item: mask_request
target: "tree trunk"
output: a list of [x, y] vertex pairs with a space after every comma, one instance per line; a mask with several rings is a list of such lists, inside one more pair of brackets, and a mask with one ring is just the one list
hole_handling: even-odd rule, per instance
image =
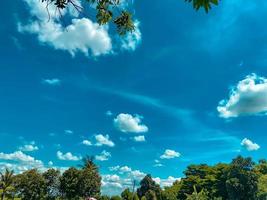
[[5, 191], [3, 191], [1, 195], [1, 200], [4, 200], [5, 196]]

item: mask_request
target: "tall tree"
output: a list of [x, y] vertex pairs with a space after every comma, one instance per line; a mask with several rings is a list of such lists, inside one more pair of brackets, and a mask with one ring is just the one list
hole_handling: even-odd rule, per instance
[[140, 187], [137, 189], [137, 193], [140, 199], [144, 196], [146, 196], [147, 199], [148, 197], [147, 198], [146, 194], [149, 190], [150, 194], [152, 192], [154, 192], [157, 198], [157, 199], [161, 199], [161, 189], [159, 185], [153, 180], [150, 174], [147, 175], [142, 179], [140, 183]]
[[227, 173], [227, 177], [226, 186], [228, 194], [228, 199], [231, 200], [254, 200], [256, 199], [257, 189], [257, 175], [253, 170], [254, 163], [253, 163], [251, 158], [244, 158], [240, 156], [236, 157], [238, 158], [233, 159], [232, 163], [231, 163]]
[[13, 185], [14, 171], [10, 170], [6, 168], [4, 173], [0, 172], [0, 189], [2, 190], [1, 199], [2, 200], [4, 200], [7, 193], [11, 191], [13, 188], [12, 183]]
[[45, 180], [43, 176], [36, 170], [38, 169], [31, 169], [33, 170], [29, 170], [17, 176], [15, 185], [18, 192], [19, 193], [22, 200], [32, 200], [43, 199], [45, 196]]
[[83, 160], [83, 165], [80, 173], [81, 177], [79, 181], [79, 185], [80, 191], [81, 196], [86, 198], [87, 197], [100, 197], [101, 181], [101, 176], [100, 176], [98, 167], [94, 162], [94, 157], [92, 157], [86, 156]]
[[186, 194], [191, 194], [194, 192], [194, 188], [195, 186], [197, 191], [202, 191], [200, 190], [205, 189], [208, 193], [210, 197], [215, 196], [216, 190], [216, 183], [217, 179], [216, 176], [217, 176], [216, 172], [213, 167], [209, 166], [205, 164], [202, 164], [198, 165], [192, 165], [188, 166], [184, 173], [186, 177], [182, 179], [182, 184], [179, 192], [178, 193], [178, 198], [181, 199], [186, 199]]
[[43, 173], [43, 176], [45, 180], [45, 185], [47, 200], [55, 200], [60, 194], [59, 188], [60, 184], [60, 171], [52, 168], [53, 169], [48, 169], [47, 171]]
[[79, 199], [80, 196], [81, 198], [79, 187], [80, 189], [79, 182], [81, 175], [80, 171], [77, 169], [72, 167], [70, 168], [64, 172], [60, 178], [60, 190], [62, 194], [62, 197], [67, 200], [72, 200]]

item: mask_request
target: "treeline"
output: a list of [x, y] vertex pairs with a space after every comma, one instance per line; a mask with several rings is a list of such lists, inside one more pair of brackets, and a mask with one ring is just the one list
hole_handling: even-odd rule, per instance
[[260, 160], [257, 164], [253, 162], [251, 158], [245, 158], [238, 156], [229, 164], [225, 164], [221, 163], [211, 166], [204, 164], [188, 166], [184, 173], [184, 178], [175, 182], [170, 187], [162, 188], [154, 181], [151, 175], [146, 175], [141, 181], [137, 190], [125, 189], [120, 195], [110, 197], [101, 194], [101, 178], [97, 165], [93, 162], [93, 158], [87, 157], [83, 160], [83, 164], [77, 168], [72, 167], [68, 169], [61, 174], [57, 169], [50, 169], [43, 173], [41, 173], [36, 169], [29, 170], [21, 174], [14, 175], [13, 171], [7, 170], [1, 174], [0, 189], [1, 199], [14, 199], [18, 198], [24, 200], [74, 200], [85, 199], [89, 197], [93, 197], [100, 200], [267, 200], [267, 160]]

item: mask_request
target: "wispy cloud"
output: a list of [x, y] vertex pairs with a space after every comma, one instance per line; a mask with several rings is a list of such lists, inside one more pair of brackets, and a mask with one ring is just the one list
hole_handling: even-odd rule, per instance
[[61, 80], [57, 78], [53, 78], [51, 79], [43, 79], [42, 82], [44, 84], [54, 86], [59, 86], [61, 84]]

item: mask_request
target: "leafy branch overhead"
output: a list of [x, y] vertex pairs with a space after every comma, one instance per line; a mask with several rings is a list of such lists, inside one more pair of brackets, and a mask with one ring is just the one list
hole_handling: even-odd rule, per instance
[[[96, 20], [99, 25], [104, 25], [110, 23], [112, 23], [116, 25], [117, 31], [120, 35], [124, 35], [128, 32], [131, 32], [135, 30], [134, 21], [133, 23], [132, 15], [129, 11], [125, 10], [121, 5], [122, 4], [121, 0], [84, 0], [84, 1], [92, 6], [95, 6], [96, 10]], [[46, 7], [49, 13], [49, 6], [53, 3], [56, 8], [56, 9], [60, 16], [63, 10], [70, 6], [74, 7], [79, 13], [83, 13], [83, 7], [81, 7], [77, 1], [78, 0], [42, 0], [43, 3], [46, 3]]]
[[196, 10], [199, 10], [200, 8], [204, 8], [207, 13], [209, 12], [209, 11], [212, 7], [212, 5], [217, 5], [219, 4], [219, 0], [185, 0], [185, 1], [193, 4], [193, 8]]
[[[96, 8], [96, 20], [99, 25], [104, 25], [110, 23], [116, 24], [117, 31], [119, 35], [124, 35], [129, 32], [135, 31], [135, 28], [131, 13], [123, 8], [122, 4], [122, 0], [83, 0], [88, 4]], [[83, 12], [83, 6], [82, 8], [76, 0], [42, 0], [43, 3], [46, 3], [46, 7], [49, 14], [49, 6], [53, 3], [61, 18], [61, 14], [63, 10], [70, 6], [74, 7], [79, 13]], [[209, 12], [213, 5], [218, 5], [219, 0], [185, 0], [185, 2], [192, 3], [195, 10], [199, 10], [200, 8], [204, 8], [206, 12]]]

